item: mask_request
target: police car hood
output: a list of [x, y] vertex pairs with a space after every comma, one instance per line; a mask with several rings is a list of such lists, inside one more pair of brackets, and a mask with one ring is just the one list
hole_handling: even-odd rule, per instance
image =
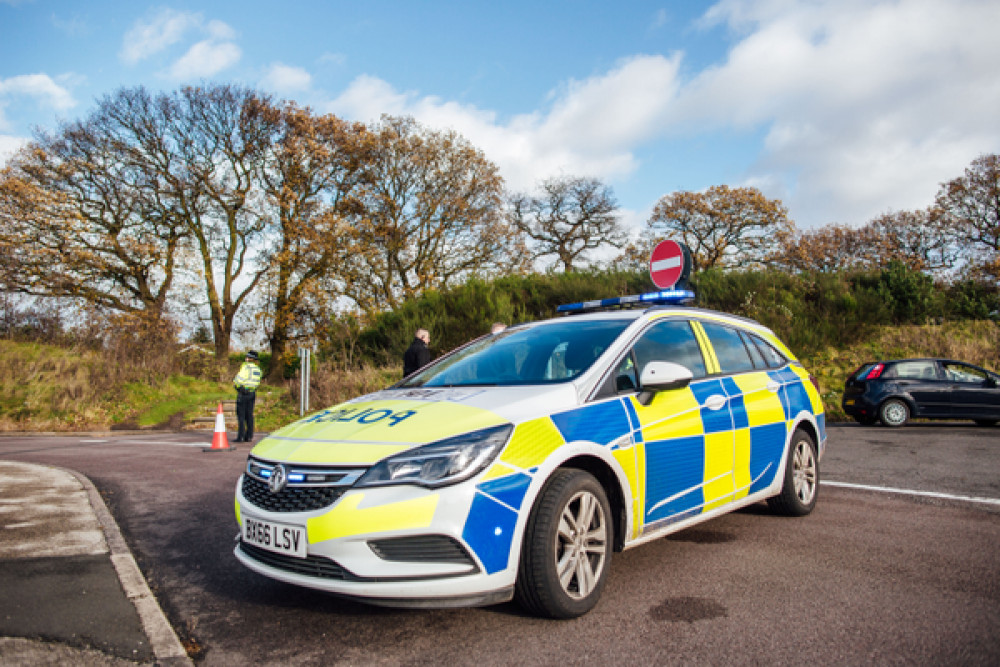
[[254, 447], [253, 454], [268, 461], [341, 465], [370, 465], [388, 456], [442, 439], [502, 424], [517, 423], [576, 406], [579, 402], [577, 389], [571, 382], [545, 386], [425, 388], [388, 389], [364, 396], [313, 414], [280, 429], [264, 439]]

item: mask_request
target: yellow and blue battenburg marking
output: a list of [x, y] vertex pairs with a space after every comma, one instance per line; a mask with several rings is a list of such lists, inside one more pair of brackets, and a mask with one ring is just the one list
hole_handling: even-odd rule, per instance
[[[814, 415], [823, 441], [825, 427], [820, 400], [806, 389], [807, 375], [794, 364], [781, 369], [692, 382], [686, 390], [658, 394], [650, 406], [643, 406], [635, 396], [616, 398], [518, 424], [506, 448], [478, 485], [462, 536], [490, 574], [508, 567], [514, 529], [530, 485], [539, 467], [554, 450], [569, 442], [585, 441], [608, 447], [621, 466], [632, 487], [633, 539], [646, 531], [674, 523], [764, 489], [772, 483], [779, 468], [788, 430], [803, 411]], [[712, 396], [721, 396], [726, 401], [716, 410], [704, 406]]]

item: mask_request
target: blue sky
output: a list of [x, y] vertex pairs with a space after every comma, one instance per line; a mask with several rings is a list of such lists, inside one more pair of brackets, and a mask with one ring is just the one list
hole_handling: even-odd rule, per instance
[[722, 0], [718, 2], [597, 2], [585, 0], [478, 2], [328, 1], [146, 2], [0, 0], [0, 160], [27, 141], [35, 127], [53, 129], [60, 120], [84, 118], [100, 97], [128, 85], [166, 91], [201, 82], [237, 82], [346, 118], [372, 122], [383, 113], [412, 115], [425, 126], [456, 129], [498, 164], [509, 188], [526, 192], [543, 178], [558, 175], [597, 176], [614, 188], [626, 223], [637, 229], [660, 197], [678, 190], [702, 190], [714, 185], [752, 185], [785, 203], [800, 229], [833, 223], [859, 225], [884, 212], [929, 206], [941, 183], [957, 176], [980, 154], [1000, 152], [1000, 3], [993, 0]]

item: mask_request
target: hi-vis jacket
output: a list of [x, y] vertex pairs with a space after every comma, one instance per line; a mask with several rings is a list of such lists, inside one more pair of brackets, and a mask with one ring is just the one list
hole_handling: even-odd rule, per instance
[[261, 370], [257, 365], [246, 360], [241, 366], [232, 383], [236, 389], [243, 389], [247, 391], [255, 391], [261, 381]]

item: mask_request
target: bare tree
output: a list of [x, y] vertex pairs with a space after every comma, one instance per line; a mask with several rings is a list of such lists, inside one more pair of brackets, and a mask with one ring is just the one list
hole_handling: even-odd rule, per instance
[[176, 209], [163, 173], [170, 168], [166, 116], [143, 89], [136, 89], [105, 98], [87, 119], [62, 126], [56, 133], [37, 136], [26, 148], [22, 149], [0, 175], [0, 243], [15, 265], [6, 275], [7, 288], [31, 295], [79, 298], [97, 306], [123, 312], [144, 312], [155, 318], [161, 317], [175, 279], [179, 249], [188, 232], [184, 218]]
[[509, 216], [514, 226], [532, 240], [532, 260], [554, 256], [565, 271], [570, 272], [592, 252], [606, 246], [621, 248], [628, 239], [617, 217], [617, 203], [610, 187], [595, 178], [572, 177], [559, 177], [542, 181], [537, 195], [515, 194], [510, 197], [508, 205]]

